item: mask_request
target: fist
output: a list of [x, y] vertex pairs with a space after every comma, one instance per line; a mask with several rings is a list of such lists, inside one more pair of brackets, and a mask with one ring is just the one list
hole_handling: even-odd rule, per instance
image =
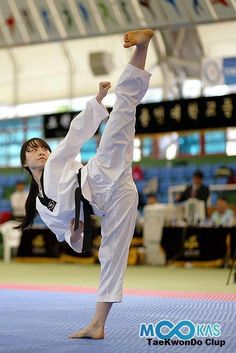
[[111, 87], [111, 83], [108, 81], [103, 81], [99, 83], [99, 91], [97, 97], [96, 97], [99, 103], [101, 103], [102, 99], [107, 95], [108, 91]]
[[71, 233], [76, 233], [76, 232], [80, 233], [84, 231], [84, 222], [80, 221], [79, 222], [79, 226], [77, 230], [78, 231], [74, 231], [75, 221], [74, 217], [70, 222], [70, 229]]

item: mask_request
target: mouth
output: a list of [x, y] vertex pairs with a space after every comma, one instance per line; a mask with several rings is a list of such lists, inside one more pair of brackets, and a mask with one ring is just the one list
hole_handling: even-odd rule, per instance
[[37, 160], [46, 160], [46, 158], [42, 157]]

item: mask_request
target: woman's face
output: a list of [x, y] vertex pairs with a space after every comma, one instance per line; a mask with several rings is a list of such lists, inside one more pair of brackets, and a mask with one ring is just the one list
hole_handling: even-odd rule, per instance
[[39, 144], [37, 144], [35, 145], [30, 147], [30, 145], [27, 149], [25, 153], [25, 158], [24, 167], [28, 167], [30, 170], [34, 170], [38, 169], [39, 170], [43, 170], [43, 169], [48, 158], [49, 158], [50, 152], [47, 148]]

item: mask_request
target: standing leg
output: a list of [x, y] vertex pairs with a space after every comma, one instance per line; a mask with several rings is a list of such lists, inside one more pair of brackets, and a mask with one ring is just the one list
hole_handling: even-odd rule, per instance
[[[104, 333], [105, 323], [113, 302], [117, 301], [121, 301], [122, 293], [108, 294], [105, 299], [103, 292], [113, 290], [108, 286], [118, 277], [118, 292], [122, 291], [123, 277], [126, 266], [129, 246], [133, 233], [133, 226], [135, 215], [134, 211], [137, 207], [137, 191], [126, 188], [124, 195], [119, 195], [116, 200], [120, 212], [115, 213], [116, 220], [113, 213], [108, 211], [103, 220], [104, 223], [102, 244], [100, 250], [101, 271], [99, 291], [101, 300], [97, 303], [95, 315], [88, 326], [72, 334], [69, 338], [83, 338], [87, 337], [97, 339], [104, 338]], [[103, 174], [107, 170], [109, 176], [114, 177], [114, 182], [127, 168], [131, 171], [133, 141], [134, 137], [135, 113], [135, 107], [140, 101], [145, 92], [142, 82], [136, 76], [135, 80], [132, 76], [124, 77], [124, 81], [120, 80], [116, 89], [117, 99], [112, 113], [102, 137], [98, 151], [96, 156], [103, 169]], [[140, 70], [144, 69], [148, 46], [150, 40], [153, 34], [153, 30], [140, 30], [126, 33], [124, 39], [124, 48], [136, 46], [134, 53], [129, 63]], [[112, 230], [112, 234], [106, 229], [105, 225], [113, 224]], [[121, 216], [122, 207], [124, 211], [125, 204], [127, 207], [127, 212], [123, 212], [123, 220]], [[126, 201], [127, 197], [132, 199], [131, 206]], [[116, 265], [119, 272], [114, 274], [114, 268]], [[120, 253], [110, 252], [111, 249], [120, 251]], [[121, 116], [118, 116], [119, 109], [121, 109]], [[126, 229], [120, 226], [126, 224]], [[143, 92], [139, 93], [141, 87]]]

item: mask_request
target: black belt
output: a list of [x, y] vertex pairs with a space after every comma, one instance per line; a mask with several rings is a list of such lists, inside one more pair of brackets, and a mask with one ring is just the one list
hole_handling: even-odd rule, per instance
[[[94, 214], [92, 207], [89, 203], [83, 196], [81, 190], [81, 171], [80, 169], [77, 175], [78, 181], [79, 186], [75, 189], [75, 221], [74, 230], [77, 230], [79, 226], [80, 208], [80, 204], [82, 200], [83, 205], [84, 215], [84, 236], [82, 252], [87, 253], [91, 251], [92, 243], [92, 227], [91, 214]], [[38, 196], [39, 199], [41, 203], [45, 206], [46, 206], [52, 213], [56, 205], [56, 201], [49, 199], [45, 193], [44, 189], [43, 176], [43, 172], [41, 178], [41, 183], [43, 195], [43, 197]]]
[[92, 243], [92, 226], [91, 215], [94, 214], [92, 207], [89, 202], [89, 201], [84, 198], [82, 194], [81, 187], [81, 169], [80, 169], [77, 175], [78, 181], [79, 186], [75, 189], [75, 223], [74, 228], [75, 232], [77, 230], [79, 226], [80, 208], [81, 201], [82, 201], [84, 213], [84, 235], [82, 252], [86, 253], [91, 251]]
[[57, 202], [47, 197], [46, 193], [45, 195], [44, 186], [44, 180], [43, 182], [44, 175], [44, 171], [43, 171], [40, 179], [42, 190], [43, 196], [42, 198], [39, 194], [38, 197], [39, 199], [42, 204], [46, 207], [47, 207], [52, 213], [54, 209], [57, 203]]

